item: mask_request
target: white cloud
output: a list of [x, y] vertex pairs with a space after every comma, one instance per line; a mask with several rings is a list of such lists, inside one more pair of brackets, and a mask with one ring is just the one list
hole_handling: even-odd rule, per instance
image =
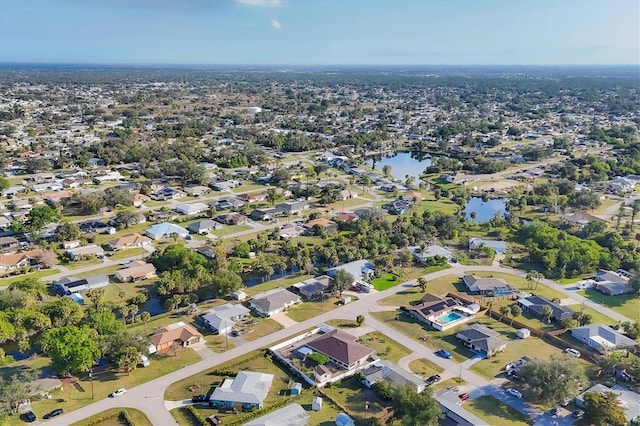
[[282, 27], [279, 21], [272, 19], [270, 22], [271, 27], [277, 30], [280, 30]]
[[233, 0], [237, 3], [243, 4], [244, 5], [260, 7], [278, 7], [282, 5], [282, 0]]

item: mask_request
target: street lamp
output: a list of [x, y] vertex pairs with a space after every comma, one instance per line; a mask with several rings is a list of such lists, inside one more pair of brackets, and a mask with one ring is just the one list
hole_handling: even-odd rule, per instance
[[92, 401], [94, 398], [94, 392], [93, 375], [92, 368], [90, 368], [89, 375], [89, 377], [91, 381]]
[[365, 411], [365, 420], [369, 419], [368, 418], [368, 407], [369, 409], [368, 401], [365, 401], [365, 407], [364, 405]]

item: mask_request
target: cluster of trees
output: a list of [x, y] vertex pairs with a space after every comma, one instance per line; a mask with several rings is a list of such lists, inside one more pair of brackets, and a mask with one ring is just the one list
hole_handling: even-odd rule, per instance
[[521, 366], [519, 375], [523, 380], [524, 388], [531, 396], [534, 401], [545, 403], [554, 403], [576, 395], [578, 394], [581, 387], [588, 383], [584, 367], [574, 358], [561, 355], [557, 356], [553, 355], [548, 360], [544, 360], [536, 358]]
[[573, 277], [592, 272], [599, 268], [617, 270], [620, 266], [620, 259], [615, 257], [608, 249], [589, 239], [585, 240], [554, 228], [546, 223], [535, 221], [520, 228], [519, 235], [524, 241], [529, 254], [529, 261], [540, 265], [547, 276], [555, 278]]
[[77, 206], [86, 214], [95, 214], [104, 208], [114, 208], [117, 206], [131, 206], [133, 203], [132, 195], [128, 190], [113, 188], [108, 188], [103, 191], [94, 192], [89, 194], [76, 193], [69, 199], [68, 204]]
[[[163, 250], [155, 252], [150, 260], [161, 274], [157, 286], [157, 293], [166, 299], [172, 296], [196, 293], [203, 297], [208, 296], [225, 296], [238, 289], [242, 284], [242, 279], [237, 273], [228, 268], [226, 250], [221, 246], [215, 247], [215, 260], [210, 260], [180, 244], [173, 244], [168, 246]], [[175, 308], [184, 302], [183, 298], [178, 299], [173, 297], [170, 302]], [[188, 300], [189, 304], [197, 301], [197, 295], [195, 300]]]

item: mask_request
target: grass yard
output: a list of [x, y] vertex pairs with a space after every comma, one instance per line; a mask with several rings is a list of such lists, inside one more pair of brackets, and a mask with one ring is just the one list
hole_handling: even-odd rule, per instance
[[305, 274], [299, 275], [295, 274], [286, 277], [270, 281], [253, 286], [241, 289], [250, 297], [255, 296], [256, 294], [264, 292], [278, 287], [283, 288], [287, 288], [294, 284], [308, 279], [314, 276], [309, 274]]
[[397, 285], [402, 283], [401, 279], [395, 275], [389, 273], [385, 273], [379, 278], [373, 279], [372, 284], [376, 290], [381, 291], [386, 290]]
[[84, 278], [93, 276], [98, 275], [108, 275], [106, 276], [114, 275], [117, 270], [124, 268], [124, 266], [117, 264], [119, 265], [113, 265], [102, 268], [94, 269], [76, 274], [72, 274], [79, 278]]
[[[364, 391], [366, 388], [355, 377], [351, 377], [342, 381], [338, 384], [323, 389], [323, 391], [340, 405], [344, 407], [358, 420], [364, 419], [366, 416], [370, 418], [381, 416], [385, 413], [385, 408], [378, 403], [376, 398], [368, 397]], [[365, 404], [368, 400], [368, 410], [365, 411]]]
[[0, 287], [8, 285], [15, 281], [21, 280], [25, 278], [35, 277], [38, 278], [44, 278], [48, 276], [53, 275], [60, 273], [60, 269], [45, 269], [33, 272], [25, 274], [11, 276], [3, 278], [0, 278]]
[[170, 414], [173, 416], [177, 423], [181, 426], [187, 426], [196, 425], [200, 423], [191, 412], [187, 408], [183, 407], [181, 407], [170, 410]]
[[424, 358], [421, 358], [410, 362], [409, 367], [411, 370], [413, 372], [424, 377], [429, 377], [433, 375], [442, 373], [445, 370], [433, 362]]
[[[113, 408], [115, 409], [106, 410], [83, 420], [72, 424], [71, 426], [106, 426], [117, 425], [140, 426], [152, 426], [152, 424], [144, 413], [132, 408]], [[95, 422], [100, 419], [104, 419], [101, 421]]]
[[356, 321], [350, 320], [338, 319], [336, 320], [330, 320], [326, 322], [327, 325], [332, 327], [341, 328], [353, 328], [358, 327], [358, 325]]
[[105, 234], [95, 234], [93, 237], [93, 244], [101, 245], [105, 245], [109, 241], [119, 238], [125, 235], [133, 233], [137, 233], [143, 235], [147, 228], [151, 227], [154, 224], [146, 222], [138, 224], [129, 226], [129, 228], [122, 229], [118, 231], [113, 235]]
[[640, 297], [632, 295], [627, 295], [611, 296], [605, 295], [597, 291], [590, 289], [578, 291], [578, 293], [588, 298], [597, 303], [604, 305], [617, 312], [633, 320], [637, 320], [640, 319]]
[[310, 416], [308, 422], [309, 425], [328, 426], [335, 426], [334, 419], [337, 414], [343, 410], [336, 406], [329, 400], [323, 397], [323, 403], [322, 408], [318, 411], [312, 411], [311, 408], [312, 402], [314, 397], [320, 395], [309, 392], [305, 394], [299, 399], [296, 402], [300, 404], [307, 412]]
[[255, 318], [256, 322], [249, 325], [247, 325], [247, 332], [241, 332], [240, 336], [245, 339], [249, 341], [255, 340], [280, 330], [284, 327], [274, 320], [269, 318]]
[[[110, 370], [94, 372], [94, 399], [91, 398], [91, 382], [87, 375], [83, 374], [76, 384], [70, 383], [64, 383], [61, 391], [53, 392], [53, 398], [32, 402], [32, 408], [37, 417], [41, 418], [46, 413], [56, 408], [63, 408], [66, 413], [107, 397], [108, 394], [121, 387], [130, 388], [168, 374], [185, 366], [200, 361], [200, 356], [191, 349], [182, 349], [177, 352], [177, 356], [155, 355], [149, 357], [151, 362], [149, 367], [139, 368], [129, 374], [115, 372]], [[3, 368], [3, 373], [11, 374], [14, 369], [23, 366], [28, 366], [39, 372], [43, 369], [48, 369], [50, 365], [50, 359], [43, 357], [36, 357], [31, 359], [15, 363], [8, 367]]]
[[415, 305], [419, 303], [421, 298], [425, 293], [418, 287], [414, 287], [396, 293], [386, 298], [380, 300], [378, 303], [382, 305], [389, 306], [404, 306]]
[[95, 266], [103, 264], [103, 260], [95, 258], [90, 259], [78, 261], [70, 261], [67, 263], [61, 265], [72, 270], [96, 265]]
[[375, 350], [377, 355], [383, 358], [391, 361], [397, 364], [399, 360], [407, 356], [412, 353], [409, 349], [387, 336], [379, 332], [375, 331], [362, 336], [359, 340], [364, 344], [374, 350]]
[[[336, 302], [340, 299], [336, 297], [326, 297], [324, 301], [306, 301], [291, 307], [286, 313], [288, 317], [298, 322], [304, 321], [324, 313], [331, 311], [337, 307]], [[356, 299], [353, 296], [352, 299]]]
[[114, 261], [125, 259], [137, 256], [144, 255], [148, 253], [144, 248], [138, 247], [140, 248], [134, 248], [119, 250], [113, 253], [109, 258]]
[[529, 424], [527, 417], [523, 414], [511, 408], [505, 404], [491, 396], [483, 396], [466, 401], [464, 408], [478, 417], [484, 420], [490, 425], [513, 426], [524, 426]]
[[211, 231], [210, 233], [215, 236], [222, 237], [230, 235], [239, 232], [249, 230], [254, 228], [248, 225], [224, 225], [222, 229], [218, 230]]
[[210, 335], [204, 336], [205, 341], [207, 346], [215, 352], [220, 353], [230, 349], [233, 349], [235, 346], [232, 341], [232, 339], [227, 336], [223, 335], [214, 335]]
[[261, 190], [265, 190], [267, 189], [265, 186], [257, 184], [243, 184], [235, 188], [230, 189], [234, 193], [259, 192], [257, 191]]

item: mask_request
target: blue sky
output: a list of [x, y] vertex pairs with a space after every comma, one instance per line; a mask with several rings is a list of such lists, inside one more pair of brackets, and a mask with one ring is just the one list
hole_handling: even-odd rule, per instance
[[383, 65], [402, 64], [640, 64], [640, 2], [636, 0], [505, 0], [499, 1], [471, 0], [117, 0], [0, 0], [0, 62], [179, 64], [260, 64], [291, 65], [378, 64]]

